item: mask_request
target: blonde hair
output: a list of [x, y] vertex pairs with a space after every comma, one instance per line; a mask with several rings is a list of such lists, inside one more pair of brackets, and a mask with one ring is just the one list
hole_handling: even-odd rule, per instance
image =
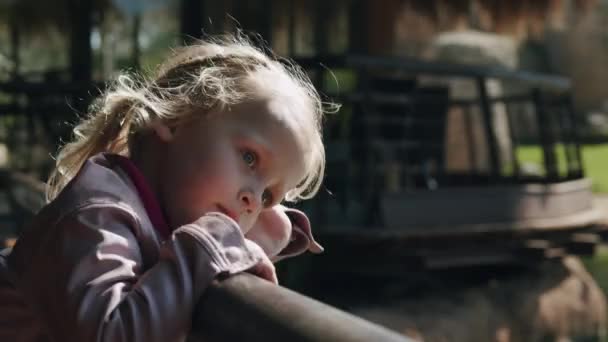
[[60, 149], [56, 158], [56, 166], [48, 181], [47, 199], [52, 201], [79, 171], [87, 159], [101, 152], [129, 155], [138, 133], [150, 129], [153, 123], [160, 121], [166, 124], [176, 124], [213, 110], [221, 110], [250, 99], [255, 95], [253, 90], [248, 88], [246, 82], [255, 72], [262, 71], [289, 81], [309, 109], [310, 117], [306, 119], [304, 130], [311, 150], [306, 155], [306, 171], [303, 180], [286, 194], [286, 201], [312, 198], [320, 187], [324, 173], [325, 157], [321, 131], [326, 105], [337, 109], [336, 105], [323, 103], [307, 75], [298, 67], [292, 63], [267, 54], [256, 48], [246, 39], [238, 35], [199, 42], [195, 44], [177, 49], [158, 69], [154, 77], [150, 78], [135, 75], [121, 74], [105, 94], [92, 104], [88, 115], [75, 127], [73, 140]]

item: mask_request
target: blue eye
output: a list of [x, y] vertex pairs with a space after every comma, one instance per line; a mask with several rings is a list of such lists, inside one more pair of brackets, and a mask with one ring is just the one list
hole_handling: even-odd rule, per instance
[[251, 168], [252, 168], [256, 165], [257, 161], [257, 157], [254, 152], [248, 151], [244, 151], [242, 157], [245, 163]]

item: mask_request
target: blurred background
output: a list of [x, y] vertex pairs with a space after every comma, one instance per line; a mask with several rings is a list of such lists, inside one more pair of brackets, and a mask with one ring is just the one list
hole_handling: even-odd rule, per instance
[[278, 55], [295, 59], [308, 73], [325, 100], [342, 103], [340, 112], [328, 115], [324, 129], [328, 161], [324, 188], [316, 199], [298, 205], [308, 213], [326, 254], [280, 263], [282, 284], [425, 341], [500, 341], [605, 340], [606, 308], [604, 292], [608, 287], [608, 253], [604, 246], [608, 215], [608, 0], [430, 0], [338, 0], [332, 1], [310, 0], [130, 0], [0, 0], [0, 235], [7, 246], [12, 245], [29, 218], [43, 204], [42, 185], [53, 166], [52, 156], [95, 96], [120, 72], [150, 73], [173, 48], [205, 36], [241, 30], [261, 47], [269, 47]]

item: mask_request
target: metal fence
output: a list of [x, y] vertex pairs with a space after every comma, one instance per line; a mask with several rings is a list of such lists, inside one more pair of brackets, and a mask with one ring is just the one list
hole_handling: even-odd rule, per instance
[[[548, 184], [584, 178], [570, 83], [566, 78], [480, 66], [453, 65], [402, 58], [387, 58], [363, 56], [332, 56], [323, 58], [301, 58], [296, 61], [307, 70], [320, 90], [330, 99], [342, 103], [344, 109], [336, 115], [328, 115], [325, 134], [328, 162], [325, 187], [329, 190], [318, 201], [315, 222], [322, 225], [331, 213], [324, 212], [328, 199], [346, 206], [349, 202], [358, 201], [359, 211], [370, 213], [355, 220], [360, 226], [378, 223], [378, 198], [386, 193], [427, 191], [466, 186], [485, 187], [535, 183]], [[536, 160], [526, 160], [529, 154], [536, 156]]]

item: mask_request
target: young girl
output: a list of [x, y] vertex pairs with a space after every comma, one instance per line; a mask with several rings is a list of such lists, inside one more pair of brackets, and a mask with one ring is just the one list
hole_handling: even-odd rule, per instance
[[8, 266], [0, 271], [0, 341], [182, 341], [188, 336], [193, 308], [211, 281], [219, 275], [247, 271], [277, 283], [272, 262], [308, 250], [316, 253], [322, 250], [312, 237], [308, 220], [302, 213], [279, 205], [284, 200], [292, 201], [312, 197], [320, 186], [324, 167], [324, 151], [320, 133], [323, 109], [317, 93], [301, 71], [264, 54], [239, 38], [226, 42], [205, 42], [180, 49], [162, 65], [152, 79], [136, 81], [127, 76], [120, 77], [115, 86], [102, 97], [93, 111], [75, 128], [75, 139], [64, 146], [58, 155], [56, 169], [49, 182], [49, 203], [36, 217], [31, 227], [20, 238], [8, 259]]

